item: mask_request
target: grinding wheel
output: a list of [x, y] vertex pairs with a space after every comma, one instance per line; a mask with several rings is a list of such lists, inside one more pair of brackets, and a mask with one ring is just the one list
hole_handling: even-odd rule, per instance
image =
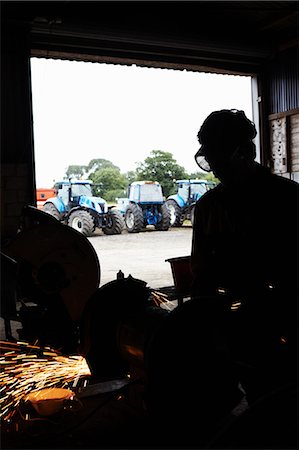
[[40, 291], [46, 294], [53, 293], [59, 293], [72, 320], [76, 321], [80, 319], [86, 302], [99, 286], [100, 280], [100, 265], [96, 252], [86, 237], [72, 228], [58, 222], [49, 224], [42, 224], [20, 231], [3, 252], [17, 261], [20, 265], [27, 264], [30, 268], [29, 276], [20, 281], [19, 291], [38, 285]]

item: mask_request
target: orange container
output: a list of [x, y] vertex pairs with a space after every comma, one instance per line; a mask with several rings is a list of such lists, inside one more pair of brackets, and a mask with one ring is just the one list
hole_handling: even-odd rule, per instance
[[179, 295], [186, 295], [190, 294], [192, 281], [193, 279], [191, 269], [191, 256], [184, 256], [180, 257], [165, 259], [165, 261], [170, 263], [174, 282], [175, 288]]
[[52, 188], [39, 188], [37, 189], [36, 190], [36, 195], [37, 207], [38, 209], [42, 209], [42, 207], [46, 200], [52, 197], [55, 197], [56, 195], [56, 190]]

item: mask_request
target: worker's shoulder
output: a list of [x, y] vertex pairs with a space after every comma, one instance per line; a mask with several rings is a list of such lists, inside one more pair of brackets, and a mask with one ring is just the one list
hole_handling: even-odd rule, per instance
[[215, 201], [219, 201], [217, 200], [224, 195], [225, 190], [222, 184], [223, 183], [219, 183], [212, 189], [211, 189], [203, 194], [197, 201], [197, 205], [204, 205], [212, 203]]
[[287, 195], [291, 195], [298, 196], [299, 194], [299, 183], [296, 182], [281, 175], [273, 174], [271, 174], [269, 187], [277, 192]]

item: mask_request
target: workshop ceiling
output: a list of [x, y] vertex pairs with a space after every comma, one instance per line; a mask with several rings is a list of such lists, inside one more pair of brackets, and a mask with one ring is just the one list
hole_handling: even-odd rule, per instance
[[259, 72], [261, 67], [281, 51], [298, 45], [299, 37], [299, 1], [195, 1], [191, 2], [135, 1], [131, 2], [103, 1], [83, 2], [79, 1], [27, 2], [5, 2], [1, 4], [2, 18], [7, 25], [15, 23], [29, 25], [31, 32], [31, 46], [34, 55], [53, 57], [58, 56], [97, 61], [137, 63], [143, 65], [156, 65], [160, 67], [186, 68], [190, 70], [199, 70], [254, 74]]

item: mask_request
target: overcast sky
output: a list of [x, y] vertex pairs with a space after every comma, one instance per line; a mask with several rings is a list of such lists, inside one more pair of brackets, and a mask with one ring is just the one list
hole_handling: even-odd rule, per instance
[[52, 187], [53, 182], [63, 178], [68, 165], [87, 165], [91, 159], [102, 158], [110, 160], [124, 172], [136, 169], [136, 162], [142, 162], [154, 150], [160, 150], [172, 153], [177, 162], [189, 172], [198, 170], [194, 160], [194, 155], [198, 147], [197, 134], [202, 122], [209, 113], [216, 109], [231, 108], [243, 109], [248, 117], [252, 120], [251, 93], [251, 81], [249, 77], [210, 74], [131, 66], [51, 60], [31, 58], [36, 180], [37, 187]]

